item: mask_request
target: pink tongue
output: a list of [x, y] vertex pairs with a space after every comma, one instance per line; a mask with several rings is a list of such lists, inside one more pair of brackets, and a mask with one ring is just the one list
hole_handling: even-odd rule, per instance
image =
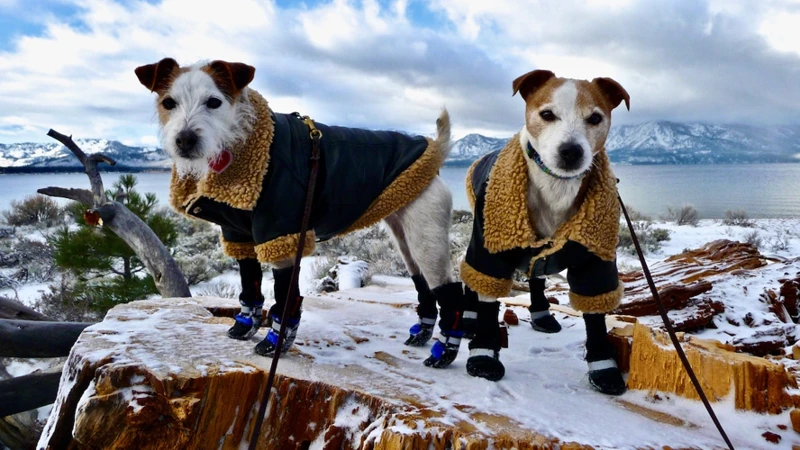
[[213, 160], [209, 161], [209, 167], [217, 174], [221, 173], [231, 164], [232, 160], [232, 155], [230, 151], [225, 149]]

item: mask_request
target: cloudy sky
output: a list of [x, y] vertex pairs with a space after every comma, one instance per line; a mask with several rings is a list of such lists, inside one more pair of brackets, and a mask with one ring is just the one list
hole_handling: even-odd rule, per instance
[[170, 56], [185, 64], [210, 58], [245, 62], [258, 68], [253, 84], [279, 112], [300, 111], [323, 123], [361, 127], [398, 129], [430, 134], [441, 106], [449, 108], [457, 137], [472, 132], [501, 137], [517, 131], [522, 123], [523, 101], [510, 95], [513, 78], [540, 67], [571, 78], [613, 77], [631, 94], [631, 111], [616, 110], [614, 124], [662, 120], [771, 124], [800, 123], [800, 0], [556, 0], [336, 0], [332, 1], [244, 0], [206, 1], [0, 0], [0, 142], [45, 141], [48, 128], [79, 137], [105, 137], [131, 144], [157, 145], [158, 132], [153, 111], [153, 95], [138, 83], [133, 68]]

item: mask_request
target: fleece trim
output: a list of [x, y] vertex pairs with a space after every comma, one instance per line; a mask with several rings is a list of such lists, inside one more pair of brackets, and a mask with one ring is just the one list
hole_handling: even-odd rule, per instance
[[584, 246], [603, 260], [612, 261], [616, 258], [620, 210], [616, 193], [616, 179], [611, 170], [607, 155], [604, 150], [597, 154], [592, 168], [583, 181], [585, 186], [583, 198], [579, 198], [580, 205], [575, 215], [558, 229], [551, 238], [537, 241], [535, 234], [535, 225], [527, 210], [528, 169], [518, 136], [514, 136], [500, 153], [490, 173], [485, 195], [484, 218], [484, 229], [485, 247], [492, 254], [516, 248], [531, 248], [546, 247], [530, 263], [559, 251], [567, 241], [574, 241]]
[[179, 177], [176, 168], [173, 164], [170, 188], [170, 203], [176, 210], [185, 214], [192, 201], [202, 196], [229, 205], [235, 209], [254, 210], [262, 189], [262, 182], [269, 164], [269, 151], [274, 132], [274, 123], [266, 100], [254, 90], [249, 90], [249, 99], [254, 109], [256, 119], [251, 132], [246, 140], [230, 149], [233, 157], [229, 167], [220, 174], [210, 170], [202, 180], [191, 177]]
[[234, 242], [228, 241], [220, 234], [220, 239], [222, 250], [224, 254], [237, 260], [248, 259], [252, 259], [256, 258], [255, 246], [255, 242]]
[[474, 212], [476, 201], [476, 195], [474, 191], [473, 180], [473, 173], [481, 158], [478, 158], [469, 168], [467, 172], [466, 179], [466, 192], [468, 201], [470, 205], [470, 210]]
[[[255, 252], [258, 260], [263, 263], [272, 263], [287, 260], [291, 260], [296, 255], [300, 233], [296, 233], [283, 236], [255, 246]], [[303, 256], [307, 256], [313, 253], [315, 246], [315, 234], [313, 230], [308, 230], [304, 243]]]
[[471, 266], [464, 260], [460, 266], [460, 275], [463, 282], [472, 290], [479, 293], [484, 296], [496, 298], [509, 296], [513, 283], [513, 279], [508, 279], [496, 278], [485, 274], [477, 270]]
[[445, 156], [435, 141], [428, 138], [428, 145], [422, 155], [395, 179], [391, 183], [372, 203], [366, 211], [349, 227], [340, 236], [356, 230], [368, 227], [376, 223], [395, 212], [418, 197], [428, 186], [438, 174], [440, 168], [444, 162]]
[[623, 296], [624, 287], [621, 281], [616, 289], [607, 293], [595, 296], [585, 296], [569, 291], [570, 306], [578, 311], [585, 313], [606, 313], [618, 307]]

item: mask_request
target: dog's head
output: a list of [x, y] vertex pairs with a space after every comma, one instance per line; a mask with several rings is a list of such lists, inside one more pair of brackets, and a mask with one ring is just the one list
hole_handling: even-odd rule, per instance
[[208, 63], [204, 62], [181, 68], [174, 59], [166, 58], [156, 63], [138, 67], [134, 70], [142, 85], [157, 94], [156, 107], [160, 124], [161, 137], [163, 148], [173, 159], [180, 174], [201, 177], [207, 173], [209, 161], [213, 160], [225, 149], [246, 138], [252, 126], [253, 112], [246, 92], [247, 86], [254, 78], [255, 68], [242, 63], [231, 63], [219, 60]]
[[629, 110], [630, 96], [620, 84], [609, 78], [596, 78], [591, 81], [559, 78], [548, 70], [536, 70], [518, 77], [513, 83], [513, 94], [520, 93], [526, 103], [526, 125], [522, 132], [540, 157], [543, 163], [556, 175], [570, 177], [583, 173], [590, 168], [595, 154], [602, 151], [610, 128], [611, 111], [623, 101]]

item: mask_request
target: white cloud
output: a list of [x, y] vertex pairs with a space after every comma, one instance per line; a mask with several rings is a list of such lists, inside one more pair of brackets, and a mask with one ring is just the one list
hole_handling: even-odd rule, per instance
[[[511, 80], [534, 68], [548, 68], [563, 76], [586, 78], [609, 75], [622, 83], [632, 96], [632, 111], [614, 115], [615, 123], [661, 119], [717, 121], [794, 121], [800, 90], [795, 81], [800, 68], [800, 51], [794, 25], [800, 19], [798, 2], [726, 0], [655, 2], [640, 0], [564, 0], [558, 3], [541, 0], [437, 0], [430, 2], [432, 24], [416, 24], [408, 16], [411, 4], [417, 10], [426, 5], [399, 0], [383, 6], [374, 0], [339, 0], [314, 6], [299, 4], [289, 11], [260, 0], [133, 2], [116, 3], [109, 0], [73, 0], [79, 11], [74, 18], [42, 14], [43, 32], [17, 39], [10, 50], [0, 52], [1, 141], [42, 140], [49, 127], [80, 137], [104, 137], [151, 145], [157, 133], [150, 93], [137, 82], [133, 68], [170, 56], [185, 64], [206, 58], [248, 62], [258, 68], [253, 86], [264, 94], [277, 112], [302, 111], [325, 123], [430, 133], [441, 106], [449, 107], [457, 135], [477, 131], [495, 136], [513, 134], [518, 128], [524, 104], [511, 96]], [[0, 0], [0, 8], [14, 2]]]

